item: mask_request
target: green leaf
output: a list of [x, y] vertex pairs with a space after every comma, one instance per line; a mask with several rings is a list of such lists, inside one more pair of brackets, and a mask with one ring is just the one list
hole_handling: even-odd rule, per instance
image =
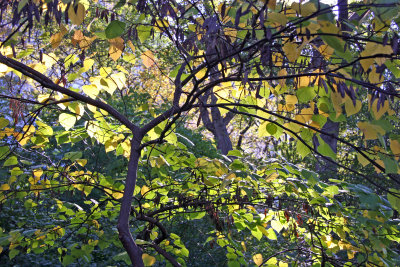
[[16, 157], [14, 156], [9, 157], [4, 163], [3, 166], [4, 167], [15, 165], [18, 164], [18, 161]]
[[105, 30], [105, 34], [108, 39], [112, 39], [121, 36], [125, 31], [126, 24], [123, 22], [116, 20], [114, 20], [109, 24]]
[[302, 158], [303, 158], [308, 155], [311, 151], [304, 143], [299, 140], [297, 140], [296, 145], [296, 151], [301, 157]]
[[256, 227], [255, 230], [250, 231], [252, 232], [250, 233], [260, 241], [262, 237], [262, 235], [263, 235], [261, 231]]
[[152, 27], [150, 26], [143, 25], [139, 25], [137, 28], [137, 31], [140, 42], [143, 43], [150, 37], [151, 33], [151, 31]]
[[50, 136], [53, 135], [53, 131], [52, 127], [51, 127], [48, 125], [40, 121], [36, 121], [36, 123], [38, 127], [37, 131], [36, 133], [40, 135]]
[[396, 161], [391, 158], [387, 157], [383, 157], [383, 160], [385, 168], [385, 172], [386, 174], [395, 173], [395, 175], [398, 171], [398, 165], [397, 161]]
[[336, 160], [336, 154], [326, 142], [319, 136], [318, 137], [319, 143], [320, 143], [318, 147], [317, 146], [317, 151], [324, 156], [329, 157], [334, 160]]
[[331, 198], [335, 196], [335, 195], [339, 193], [339, 189], [336, 185], [332, 185], [332, 186], [327, 187], [322, 195], [331, 197]]
[[7, 156], [10, 151], [8, 146], [0, 146], [0, 160], [2, 160]]
[[316, 95], [314, 88], [315, 87], [300, 87], [296, 92], [297, 97], [300, 103], [306, 103], [313, 99]]
[[277, 130], [278, 130], [277, 126], [273, 123], [269, 123], [268, 125], [267, 123], [266, 129], [269, 134], [272, 135], [276, 134]]
[[68, 152], [67, 154], [66, 152], [63, 159], [74, 161], [81, 158], [82, 156], [82, 152]]
[[4, 128], [5, 127], [9, 124], [9, 121], [6, 119], [2, 117], [0, 119], [0, 129]]
[[270, 228], [267, 230], [268, 234], [268, 239], [273, 240], [277, 240], [277, 236], [273, 228]]
[[10, 260], [11, 260], [20, 253], [20, 251], [16, 249], [12, 249], [11, 251], [10, 249], [9, 256]]
[[393, 195], [389, 193], [387, 193], [387, 198], [391, 205], [393, 209], [398, 210], [396, 211], [400, 212], [400, 190], [392, 189], [389, 190], [389, 191], [397, 194], [397, 196]]

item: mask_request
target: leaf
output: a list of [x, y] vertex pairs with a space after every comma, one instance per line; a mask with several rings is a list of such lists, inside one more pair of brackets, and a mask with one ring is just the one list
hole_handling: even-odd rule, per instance
[[152, 27], [150, 26], [144, 25], [140, 25], [137, 27], [137, 31], [140, 42], [143, 43], [149, 38], [151, 34], [151, 31]]
[[110, 45], [109, 50], [109, 54], [111, 58], [115, 61], [120, 58], [124, 49], [124, 40], [120, 37], [116, 37], [118, 38], [110, 39], [109, 41]]
[[142, 256], [143, 261], [145, 266], [150, 266], [154, 265], [155, 261], [156, 263], [156, 258], [146, 253], [145, 252]]
[[57, 48], [61, 43], [61, 41], [64, 36], [67, 32], [67, 30], [61, 23], [60, 27], [60, 31], [52, 35], [50, 39], [50, 43], [53, 49]]
[[273, 229], [277, 232], [279, 233], [283, 228], [283, 225], [279, 222], [281, 221], [276, 220], [272, 220], [271, 223], [272, 230]]
[[308, 87], [303, 87], [299, 88], [296, 92], [297, 97], [300, 103], [306, 103], [313, 99], [316, 95], [314, 88], [315, 87], [310, 87], [306, 86]]
[[298, 100], [296, 96], [294, 95], [287, 95], [285, 96], [286, 110], [289, 111], [293, 111], [295, 108], [295, 106], [298, 102]]
[[81, 158], [83, 154], [81, 153], [83, 152], [78, 151], [76, 152], [69, 152], [65, 153], [64, 157], [62, 158], [64, 159], [74, 161]]
[[9, 124], [9, 121], [5, 118], [1, 117], [0, 120], [0, 129], [4, 128], [5, 127]]
[[10, 190], [10, 186], [7, 184], [2, 184], [0, 187], [0, 191], [3, 191]]
[[[79, 2], [75, 8], [73, 4], [70, 5], [68, 12], [68, 16], [72, 23], [76, 25], [80, 25], [84, 20], [85, 14], [85, 8], [83, 4], [80, 3]], [[75, 11], [76, 8], [76, 13]]]
[[51, 127], [44, 123], [40, 121], [36, 121], [38, 128], [36, 133], [40, 135], [48, 136], [52, 136], [53, 135], [53, 131], [52, 127]]
[[112, 20], [105, 30], [105, 34], [107, 39], [113, 39], [122, 35], [125, 31], [126, 24], [123, 22], [116, 20]]
[[142, 59], [144, 65], [148, 68], [149, 68], [155, 64], [154, 57], [154, 56], [151, 50], [149, 50], [145, 51], [141, 56], [141, 60]]
[[389, 191], [395, 193], [396, 195], [396, 196], [389, 193], [387, 193], [387, 198], [391, 205], [393, 209], [398, 210], [396, 211], [400, 212], [400, 190], [395, 189], [391, 188], [393, 189], [389, 189]]
[[10, 249], [9, 255], [9, 259], [11, 260], [15, 257], [20, 253], [20, 251], [16, 249]]
[[383, 135], [385, 134], [385, 130], [380, 126], [375, 124], [372, 124], [368, 122], [361, 122], [357, 123], [358, 128], [364, 133], [365, 139], [366, 140], [374, 140], [378, 138], [378, 135]]
[[142, 190], [140, 191], [142, 196], [144, 196], [149, 190], [150, 192], [150, 188], [146, 186], [144, 186], [140, 189]]
[[262, 254], [257, 254], [253, 256], [253, 260], [256, 265], [259, 266], [263, 263], [263, 258]]
[[83, 92], [87, 95], [92, 98], [96, 98], [100, 91], [98, 87], [96, 85], [90, 84], [92, 85], [83, 85], [82, 88]]
[[303, 158], [309, 154], [311, 153], [311, 152], [310, 148], [305, 145], [304, 143], [299, 140], [297, 140], [296, 145], [296, 151], [298, 154], [299, 155]]
[[361, 110], [362, 104], [360, 100], [356, 100], [356, 105], [353, 105], [353, 101], [350, 99], [348, 99], [345, 103], [345, 105], [346, 115], [349, 116], [353, 115], [357, 113]]
[[113, 257], [113, 260], [118, 261], [124, 261], [127, 265], [131, 265], [132, 264], [128, 254], [126, 253], [128, 252], [124, 252], [120, 253]]
[[3, 167], [11, 166], [19, 164], [18, 163], [17, 157], [13, 156], [10, 157], [4, 162]]
[[76, 117], [77, 116], [66, 113], [61, 113], [59, 116], [59, 123], [66, 129], [64, 130], [68, 130], [70, 129], [75, 125], [76, 121]]
[[318, 147], [317, 146], [317, 151], [324, 156], [330, 157], [331, 159], [336, 160], [336, 154], [328, 144], [319, 136], [318, 137], [319, 143], [320, 143]]
[[392, 152], [395, 156], [400, 156], [400, 142], [398, 140], [394, 140], [390, 139], [390, 148]]
[[251, 234], [255, 237], [260, 241], [263, 235], [261, 231], [256, 227], [255, 230], [251, 230]]

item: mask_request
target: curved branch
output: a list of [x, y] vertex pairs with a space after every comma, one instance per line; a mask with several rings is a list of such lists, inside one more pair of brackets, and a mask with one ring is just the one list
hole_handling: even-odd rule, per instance
[[31, 68], [24, 64], [13, 59], [0, 54], [0, 63], [4, 64], [11, 68], [16, 70], [39, 83], [44, 87], [61, 93], [69, 96], [75, 99], [80, 101], [97, 107], [106, 111], [128, 128], [132, 131], [137, 131], [140, 129], [134, 124], [126, 117], [111, 106], [99, 100], [96, 100], [58, 85], [49, 78], [43, 74]]

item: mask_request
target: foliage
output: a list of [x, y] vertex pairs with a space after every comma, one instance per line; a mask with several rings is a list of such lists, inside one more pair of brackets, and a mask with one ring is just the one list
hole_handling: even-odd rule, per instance
[[[399, 162], [400, 146], [398, 103], [399, 57], [399, 3], [395, 1], [368, 1], [330, 5], [315, 1], [286, 3], [273, 1], [115, 1], [33, 1], [3, 1], [1, 8], [4, 27], [0, 48], [1, 102], [10, 108], [1, 108], [0, 127], [0, 262], [13, 264], [66, 265], [97, 263], [142, 266], [160, 265], [271, 266], [400, 266], [399, 250], [400, 174]], [[276, 153], [262, 156], [249, 144], [254, 140], [263, 144], [268, 153], [274, 143]], [[223, 141], [238, 142], [236, 150], [217, 152]], [[199, 133], [201, 123], [213, 134], [215, 144]], [[339, 124], [336, 132], [328, 129]]]

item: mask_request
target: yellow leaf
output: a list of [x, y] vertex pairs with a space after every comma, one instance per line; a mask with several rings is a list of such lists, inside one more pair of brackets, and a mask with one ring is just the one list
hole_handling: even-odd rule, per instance
[[368, 72], [366, 71], [373, 65], [374, 59], [375, 58], [366, 58], [368, 59], [364, 59], [360, 60], [360, 63], [364, 71], [364, 72]]
[[378, 134], [383, 135], [385, 134], [385, 130], [380, 127], [380, 126], [368, 123], [369, 122], [359, 122], [357, 125], [359, 129], [363, 132], [365, 136], [365, 140], [373, 140], [378, 138]]
[[224, 30], [224, 34], [229, 37], [230, 37], [233, 42], [236, 40], [237, 32], [237, 30], [233, 28], [225, 28]]
[[278, 177], [279, 177], [279, 174], [275, 172], [271, 174], [266, 178], [266, 182], [270, 182], [274, 180]]
[[128, 42], [127, 42], [129, 47], [131, 48], [133, 54], [134, 50], [135, 52], [135, 47], [134, 47], [132, 42], [130, 41], [132, 40], [128, 40]]
[[74, 126], [76, 121], [76, 117], [73, 115], [66, 113], [61, 113], [59, 116], [59, 121], [61, 125], [66, 129], [64, 130], [68, 130], [70, 129]]
[[0, 190], [3, 191], [11, 189], [9, 188], [11, 187], [7, 184], [3, 184], [0, 186]]
[[291, 42], [287, 42], [283, 47], [283, 52], [284, 50], [285, 54], [290, 62], [293, 62], [297, 60], [297, 59], [300, 55], [300, 50], [297, 45], [297, 44]]
[[359, 153], [357, 153], [357, 157], [358, 161], [363, 167], [367, 166], [370, 162], [369, 160]]
[[51, 36], [50, 41], [50, 43], [53, 49], [57, 48], [59, 46], [64, 35], [62, 33], [58, 32]]
[[203, 78], [206, 74], [206, 70], [208, 69], [204, 68], [202, 69], [195, 74], [196, 78], [199, 79]]
[[57, 59], [58, 59], [56, 55], [53, 53], [49, 53], [51, 54], [43, 54], [42, 61], [47, 69], [51, 67], [55, 64], [57, 63]]
[[149, 187], [145, 186], [144, 185], [141, 189], [141, 191], [140, 191], [142, 195], [144, 195], [151, 189]]
[[121, 56], [124, 49], [124, 40], [120, 37], [116, 37], [118, 38], [110, 39], [109, 41], [110, 45], [109, 50], [109, 54], [111, 58], [115, 61]]
[[75, 8], [74, 5], [70, 5], [70, 7], [68, 11], [68, 16], [72, 23], [76, 25], [80, 25], [84, 20], [85, 14], [85, 7], [80, 3], [78, 3], [78, 4]]
[[38, 170], [34, 170], [33, 172], [33, 176], [36, 178], [40, 178], [43, 173], [43, 170], [39, 169]]
[[286, 106], [286, 110], [289, 111], [293, 111], [295, 108], [295, 106], [298, 102], [298, 100], [296, 96], [294, 95], [287, 95], [285, 96]]
[[154, 56], [151, 50], [149, 50], [145, 51], [141, 56], [141, 60], [142, 59], [144, 65], [148, 68], [149, 68], [155, 64], [154, 57]]
[[268, 14], [268, 20], [272, 22], [276, 23], [283, 26], [286, 25], [287, 21], [287, 17], [284, 14], [280, 13], [275, 13], [273, 12]]
[[243, 251], [245, 251], [246, 253], [247, 249], [246, 246], [244, 242], [245, 241], [241, 241], [241, 245], [243, 249]]
[[77, 30], [74, 33], [74, 34], [71, 39], [71, 42], [73, 46], [74, 46], [80, 42], [82, 39], [83, 41], [84, 36], [82, 32], [83, 31]]
[[303, 4], [300, 9], [300, 11], [299, 9], [301, 15], [304, 16], [308, 16], [316, 12], [317, 10], [316, 6], [313, 3], [309, 2], [304, 4]]
[[387, 100], [386, 99], [383, 106], [380, 106], [379, 110], [379, 112], [377, 108], [378, 100], [379, 99], [375, 99], [373, 103], [372, 104], [371, 108], [374, 116], [376, 120], [379, 120], [383, 115], [383, 114], [387, 112], [389, 108], [389, 101]]
[[119, 192], [113, 192], [112, 195], [115, 199], [119, 199], [123, 197], [123, 193]]
[[8, 70], [8, 66], [0, 63], [0, 72], [7, 72]]
[[360, 100], [356, 100], [356, 104], [354, 107], [353, 102], [349, 97], [345, 103], [346, 116], [350, 116], [357, 113], [361, 110], [362, 104]]
[[371, 72], [370, 72], [368, 77], [370, 82], [374, 84], [377, 84], [383, 82], [383, 75], [380, 75], [380, 74], [376, 72], [376, 70], [375, 66], [373, 66]]
[[[276, 0], [268, 0], [268, 5], [267, 3], [268, 8], [272, 9], [273, 11], [276, 7]], [[267, 0], [264, 0], [265, 3]]]
[[90, 84], [92, 85], [83, 85], [82, 88], [83, 92], [87, 95], [92, 98], [96, 98], [100, 90], [98, 89], [96, 85]]
[[398, 140], [394, 140], [390, 139], [390, 148], [392, 151], [394, 155], [399, 156], [400, 154], [400, 144]]
[[322, 56], [324, 56], [325, 59], [329, 59], [334, 52], [334, 49], [328, 45], [324, 44], [322, 45], [318, 48], [318, 49]]
[[269, 259], [266, 263], [268, 265], [276, 265], [278, 262], [276, 257], [273, 257]]
[[87, 159], [77, 159], [76, 161], [80, 166], [84, 167], [87, 163]]
[[98, 37], [96, 36], [90, 37], [84, 36], [84, 37], [79, 43], [80, 48], [83, 50], [84, 50], [90, 47], [91, 43]]
[[[364, 50], [361, 54], [362, 57], [368, 57], [373, 56], [379, 54], [390, 55], [394, 52], [390, 45], [383, 46], [383, 45], [378, 43], [372, 42], [367, 42], [367, 43]], [[365, 59], [361, 61], [364, 71], [365, 71], [370, 67], [366, 67], [369, 62], [371, 64], [368, 66], [371, 66], [374, 61], [379, 65], [380, 65], [384, 64], [387, 59], [383, 57], [374, 57], [370, 59]]]
[[118, 87], [116, 88], [123, 89], [125, 87], [126, 83], [126, 77], [124, 73], [120, 72], [119, 73], [115, 73], [111, 75], [111, 79], [113, 83]]
[[253, 256], [253, 260], [256, 265], [259, 266], [263, 263], [263, 256], [261, 254], [257, 254]]
[[156, 262], [156, 258], [152, 256], [151, 256], [148, 254], [144, 253], [143, 255], [142, 253], [142, 258], [145, 266], [151, 266]]

